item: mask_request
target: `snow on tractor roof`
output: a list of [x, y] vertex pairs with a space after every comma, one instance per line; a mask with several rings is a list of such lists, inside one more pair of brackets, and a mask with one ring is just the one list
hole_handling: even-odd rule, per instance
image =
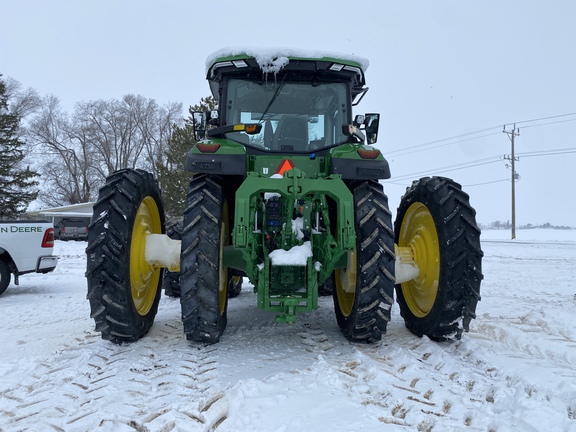
[[257, 61], [264, 73], [277, 73], [288, 63], [290, 58], [309, 59], [327, 59], [349, 63], [354, 63], [359, 66], [365, 72], [369, 65], [368, 59], [354, 55], [331, 52], [288, 48], [240, 47], [227, 47], [210, 54], [206, 60], [206, 75], [212, 65], [220, 59], [238, 56], [247, 56], [252, 57]]

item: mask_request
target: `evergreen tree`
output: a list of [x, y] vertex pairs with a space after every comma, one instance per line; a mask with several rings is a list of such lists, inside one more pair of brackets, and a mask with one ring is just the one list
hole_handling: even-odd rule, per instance
[[185, 199], [192, 173], [186, 171], [185, 166], [187, 152], [196, 144], [193, 129], [193, 112], [210, 111], [216, 109], [217, 104], [214, 97], [210, 96], [201, 99], [199, 104], [189, 108], [189, 117], [184, 119], [184, 123], [182, 127], [176, 126], [168, 143], [168, 149], [165, 153], [166, 158], [163, 164], [157, 164], [157, 169], [160, 186], [162, 190], [165, 210], [168, 216], [177, 217], [183, 215], [185, 204]]
[[20, 121], [18, 115], [11, 113], [8, 106], [8, 95], [6, 86], [0, 75], [0, 219], [14, 219], [26, 212], [29, 204], [38, 196], [38, 183], [36, 179], [39, 175], [28, 166], [24, 168], [22, 162], [25, 156], [24, 148], [25, 144], [18, 136]]

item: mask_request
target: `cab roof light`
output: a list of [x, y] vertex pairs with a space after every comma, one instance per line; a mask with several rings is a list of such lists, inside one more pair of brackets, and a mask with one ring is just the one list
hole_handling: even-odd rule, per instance
[[230, 61], [225, 61], [216, 63], [213, 65], [213, 69], [215, 70], [222, 67], [227, 67], [234, 66], [237, 68], [243, 68], [248, 67], [248, 64], [243, 60], [234, 60]]
[[360, 68], [353, 66], [340, 64], [338, 63], [333, 63], [329, 68], [329, 70], [337, 72], [344, 71], [348, 71], [356, 73], [357, 75], [361, 77], [362, 75], [362, 71]]
[[213, 67], [214, 70], [218, 68], [230, 66], [231, 66], [234, 64], [230, 61], [226, 61], [222, 62], [219, 62], [214, 64]]
[[211, 69], [210, 76], [213, 78], [216, 74], [216, 70], [223, 67], [229, 67], [233, 66], [237, 68], [243, 68], [248, 67], [248, 64], [243, 60], [233, 60], [231, 61], [225, 61], [219, 62], [214, 64]]
[[358, 75], [361, 76], [362, 74], [361, 69], [357, 67], [347, 65], [342, 68], [345, 70], [354, 72]]

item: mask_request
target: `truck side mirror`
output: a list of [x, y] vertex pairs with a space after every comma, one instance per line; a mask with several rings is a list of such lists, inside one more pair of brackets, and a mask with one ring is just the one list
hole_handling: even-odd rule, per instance
[[193, 123], [194, 137], [197, 142], [204, 139], [206, 135], [207, 119], [206, 112], [193, 112], [192, 115]]
[[376, 143], [377, 139], [378, 132], [379, 126], [379, 114], [375, 113], [365, 114], [364, 119], [364, 125], [367, 142], [368, 144], [372, 144]]

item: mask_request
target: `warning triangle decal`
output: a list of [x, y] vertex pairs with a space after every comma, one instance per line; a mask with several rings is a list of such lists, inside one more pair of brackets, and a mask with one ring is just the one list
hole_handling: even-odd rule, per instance
[[284, 173], [285, 172], [290, 170], [294, 168], [294, 164], [291, 160], [285, 159], [283, 159], [280, 163], [275, 173], [276, 174], [283, 175]]

